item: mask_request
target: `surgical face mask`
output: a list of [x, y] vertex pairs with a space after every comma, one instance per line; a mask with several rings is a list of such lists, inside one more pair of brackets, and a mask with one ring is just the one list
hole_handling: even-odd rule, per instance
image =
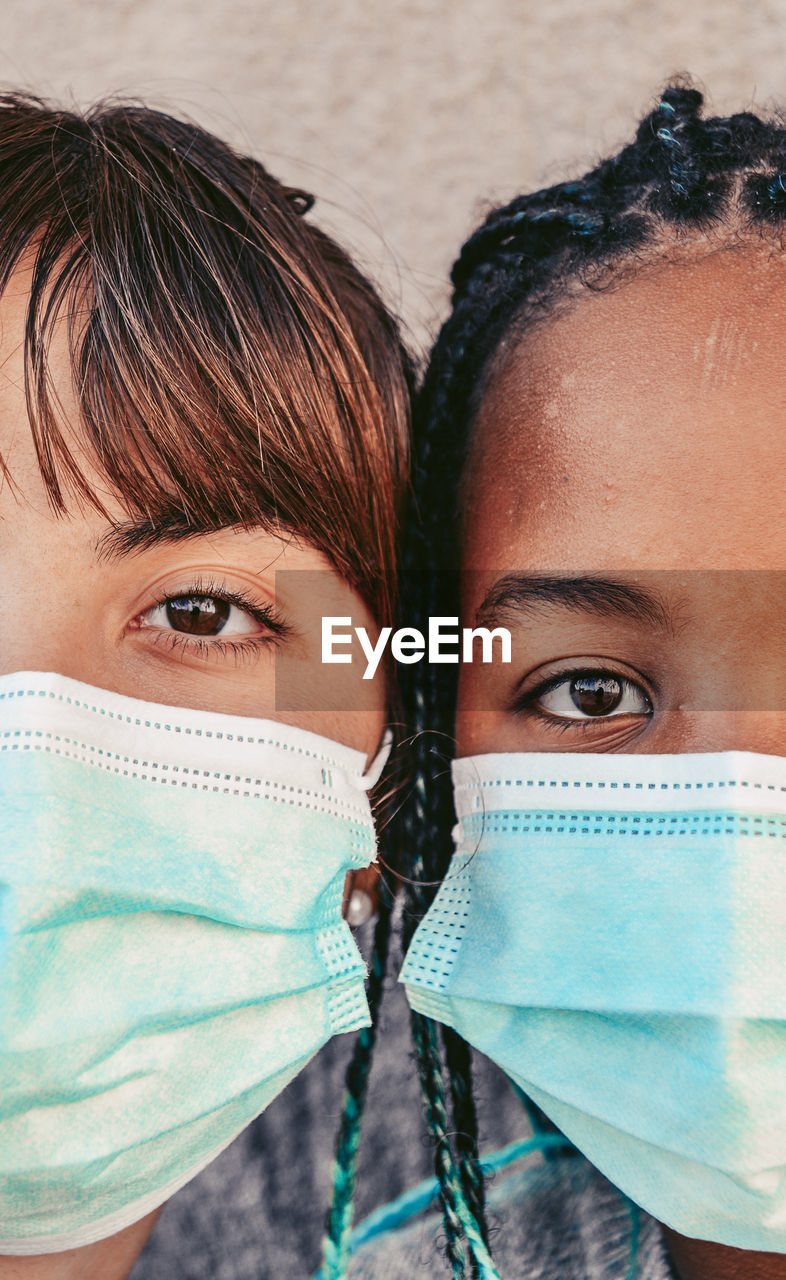
[[278, 1093], [330, 1037], [368, 1024], [363, 962], [340, 912], [346, 871], [368, 865], [376, 853], [368, 791], [381, 767], [364, 776], [364, 755], [317, 735], [273, 722], [143, 703], [48, 674], [24, 673], [0, 678], [0, 1254], [38, 1254], [73, 1248], [113, 1234], [157, 1207], [219, 1153]]
[[648, 755], [490, 754], [454, 762], [453, 775], [458, 822], [454, 860], [410, 947], [402, 975], [412, 1007], [451, 1026], [501, 1066], [610, 1180], [657, 1218], [682, 1234], [751, 1250], [786, 1252], [786, 759], [745, 753]]

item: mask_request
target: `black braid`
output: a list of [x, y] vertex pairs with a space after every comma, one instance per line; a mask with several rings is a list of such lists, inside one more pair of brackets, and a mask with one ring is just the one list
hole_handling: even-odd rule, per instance
[[[483, 1181], [477, 1158], [477, 1129], [471, 1086], [464, 1087], [463, 1106], [457, 1109], [456, 1101], [461, 1095], [463, 1072], [451, 1077], [455, 1127], [465, 1136], [462, 1150], [471, 1147], [466, 1170], [455, 1163], [448, 1134], [444, 1085], [435, 1024], [414, 1011], [411, 1016], [412, 1035], [428, 1127], [434, 1150], [434, 1165], [440, 1188], [447, 1256], [455, 1280], [466, 1274], [462, 1238], [468, 1224], [459, 1198], [462, 1190], [467, 1208], [485, 1246], [488, 1242], [483, 1203]], [[413, 728], [412, 748], [414, 776], [412, 795], [402, 811], [405, 852], [410, 855], [407, 868], [411, 881], [406, 891], [402, 942], [405, 949], [432, 896], [430, 882], [436, 882], [450, 854], [451, 796], [443, 789], [427, 790], [425, 780], [447, 767], [445, 761], [450, 752], [427, 728], [443, 716], [433, 697], [441, 692], [436, 686], [417, 685], [405, 678]], [[425, 609], [444, 593], [445, 578], [427, 573], [417, 584], [417, 591], [408, 598], [418, 625], [427, 627]], [[425, 830], [435, 835], [435, 844], [428, 848], [420, 835]], [[471, 1255], [473, 1276], [477, 1274], [474, 1251]]]
[[[404, 564], [404, 594], [413, 624], [426, 632], [428, 616], [459, 614], [456, 570], [459, 488], [472, 421], [500, 340], [552, 313], [559, 301], [610, 283], [624, 266], [674, 252], [691, 243], [734, 244], [786, 219], [786, 129], [746, 111], [726, 118], [701, 118], [702, 95], [686, 81], [667, 86], [654, 110], [641, 122], [634, 142], [578, 179], [521, 196], [491, 213], [466, 242], [452, 271], [452, 310], [438, 337], [415, 411], [414, 498]], [[422, 663], [402, 669], [405, 698], [414, 733], [412, 794], [401, 815], [406, 873], [417, 883], [406, 890], [405, 944], [447, 869], [452, 852], [449, 833], [455, 819], [449, 774], [455, 703], [456, 667]], [[446, 1062], [451, 1081], [459, 1175], [468, 1208], [487, 1244], [468, 1051], [453, 1031], [444, 1036]], [[415, 1019], [416, 1045], [430, 1126], [441, 1160], [444, 1156], [442, 1077], [431, 1060], [423, 1019]], [[452, 1262], [454, 1222], [446, 1210], [446, 1233]], [[444, 1175], [443, 1203], [452, 1185], [453, 1173]]]
[[467, 1204], [477, 1223], [485, 1242], [488, 1246], [488, 1231], [485, 1209], [485, 1188], [483, 1175], [478, 1156], [478, 1124], [472, 1089], [471, 1054], [468, 1044], [452, 1028], [443, 1027], [442, 1035], [451, 1094], [459, 1174]]
[[323, 1275], [326, 1280], [336, 1280], [344, 1274], [348, 1260], [358, 1153], [363, 1115], [384, 987], [392, 923], [393, 895], [385, 883], [381, 882], [367, 993], [371, 1025], [362, 1029], [358, 1034], [346, 1073], [344, 1103], [333, 1168], [333, 1194], [323, 1241]]
[[434, 1023], [414, 1011], [411, 1014], [411, 1028], [428, 1127], [434, 1141], [434, 1165], [440, 1191], [446, 1242], [446, 1252], [455, 1280], [459, 1280], [465, 1273], [465, 1259], [460, 1218], [457, 1211], [456, 1185], [458, 1177], [449, 1142], [441, 1063], [437, 1047]]

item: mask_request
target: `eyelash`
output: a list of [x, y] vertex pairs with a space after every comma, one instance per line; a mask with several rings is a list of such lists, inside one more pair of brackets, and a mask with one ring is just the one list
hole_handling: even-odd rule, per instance
[[174, 600], [190, 596], [212, 597], [239, 608], [272, 633], [241, 637], [234, 640], [223, 640], [218, 636], [208, 639], [173, 630], [160, 630], [151, 636], [151, 643], [157, 647], [165, 647], [171, 652], [187, 653], [207, 659], [214, 657], [234, 657], [237, 664], [259, 655], [264, 648], [276, 644], [290, 635], [292, 629], [273, 606], [258, 606], [240, 592], [228, 590], [220, 583], [198, 579], [182, 590], [164, 592], [136, 616], [135, 621]]

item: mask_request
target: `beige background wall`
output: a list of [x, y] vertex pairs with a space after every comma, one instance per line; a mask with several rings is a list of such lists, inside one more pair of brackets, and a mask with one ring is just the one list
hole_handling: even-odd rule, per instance
[[136, 94], [177, 112], [185, 112], [262, 157], [276, 174], [305, 186], [321, 198], [314, 215], [331, 227], [375, 274], [422, 344], [445, 308], [448, 264], [487, 202], [584, 168], [591, 158], [623, 142], [667, 75], [688, 69], [702, 81], [719, 111], [786, 97], [786, 0], [240, 0], [214, 4], [181, 0], [0, 0], [0, 80], [82, 103], [111, 91]]

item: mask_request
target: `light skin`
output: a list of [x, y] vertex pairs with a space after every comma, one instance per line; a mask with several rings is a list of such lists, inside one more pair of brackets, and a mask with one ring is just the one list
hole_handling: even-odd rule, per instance
[[[350, 666], [331, 667], [329, 703], [326, 699], [319, 619], [322, 614], [352, 616], [352, 623], [377, 634], [369, 609], [321, 552], [287, 533], [228, 529], [183, 538], [163, 530], [152, 537], [142, 521], [132, 518], [85, 459], [83, 471], [108, 511], [104, 516], [73, 499], [65, 516], [53, 514], [36, 462], [23, 391], [22, 334], [28, 294], [26, 274], [19, 270], [0, 299], [0, 451], [11, 477], [0, 484], [0, 575], [4, 597], [14, 607], [0, 610], [0, 674], [24, 670], [53, 672], [137, 699], [285, 722], [335, 739], [373, 758], [384, 728], [386, 696], [384, 676], [364, 682], [360, 652]], [[151, 1231], [159, 1210], [117, 1235], [84, 1248], [36, 1257], [0, 1257], [0, 1280], [120, 1280], [128, 1274]], [[63, 332], [55, 336], [49, 363], [70, 425], [78, 423]], [[356, 873], [355, 887], [371, 893], [376, 872]]]
[[[697, 253], [692, 260], [659, 264], [604, 292], [585, 296], [501, 352], [476, 417], [464, 480], [462, 547], [464, 624], [508, 625], [513, 637], [512, 665], [464, 665], [460, 676], [457, 735], [460, 756], [494, 751], [693, 752], [741, 750], [786, 756], [786, 504], [786, 381], [783, 374], [783, 335], [786, 325], [786, 266], [778, 256], [760, 247]], [[666, 1232], [665, 1236], [680, 1280], [785, 1280], [786, 1255], [746, 1252]]]

